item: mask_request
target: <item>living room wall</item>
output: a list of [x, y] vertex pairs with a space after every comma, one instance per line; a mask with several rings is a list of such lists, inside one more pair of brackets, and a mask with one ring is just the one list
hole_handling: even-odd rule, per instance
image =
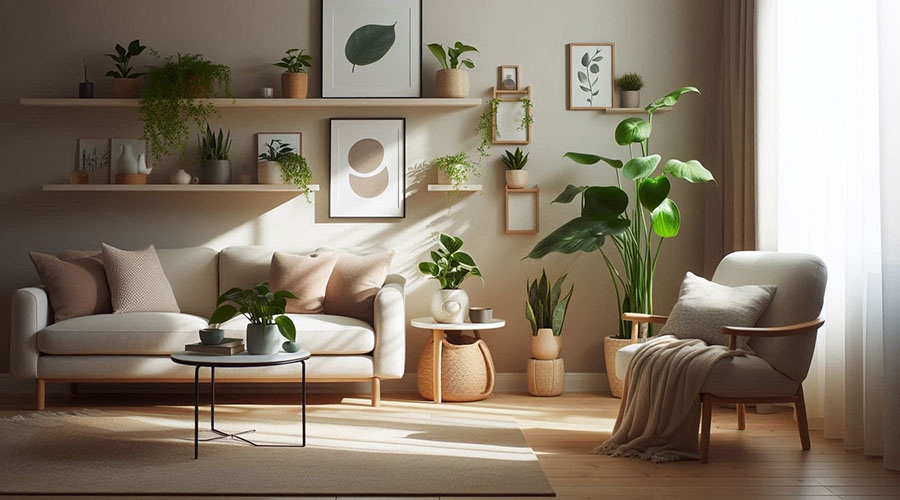
[[[41, 192], [44, 183], [65, 183], [74, 166], [78, 138], [139, 137], [142, 130], [135, 109], [43, 109], [18, 106], [19, 97], [75, 97], [84, 56], [98, 97], [109, 96], [110, 82], [102, 76], [112, 65], [102, 54], [135, 38], [164, 54], [198, 53], [232, 68], [234, 96], [257, 96], [260, 86], [279, 88], [279, 69], [271, 66], [287, 47], [305, 47], [318, 57], [311, 73], [310, 96], [319, 96], [320, 1], [280, 0], [133, 1], [1, 0], [0, 47], [6, 77], [0, 80], [0, 163], [0, 221], [4, 235], [0, 261], [0, 372], [8, 372], [9, 302], [13, 290], [39, 282], [26, 253], [98, 248], [101, 240], [126, 249], [153, 244], [161, 248], [196, 246], [263, 245], [291, 251], [323, 247], [396, 249], [393, 270], [408, 277], [408, 317], [429, 316], [429, 301], [437, 283], [420, 278], [415, 268], [441, 231], [459, 235], [486, 275], [486, 287], [472, 279], [464, 285], [476, 305], [494, 306], [495, 316], [507, 319], [508, 327], [485, 333], [499, 373], [521, 373], [530, 352], [530, 330], [523, 314], [525, 278], [537, 276], [543, 266], [552, 276], [568, 271], [575, 290], [563, 336], [563, 354], [567, 372], [603, 373], [602, 338], [615, 332], [615, 294], [598, 254], [551, 255], [541, 261], [521, 260], [537, 241], [573, 215], [573, 206], [549, 204], [566, 185], [615, 183], [612, 169], [575, 166], [561, 157], [568, 150], [624, 157], [626, 152], [613, 141], [613, 130], [623, 116], [565, 109], [565, 44], [571, 42], [615, 42], [615, 72], [638, 71], [645, 79], [642, 103], [684, 85], [698, 85], [705, 95], [685, 97], [674, 111], [654, 118], [654, 150], [666, 157], [704, 160], [704, 131], [715, 100], [714, 77], [718, 67], [718, 2], [714, 0], [567, 0], [563, 1], [463, 0], [424, 2], [423, 41], [450, 43], [461, 40], [479, 48], [471, 78], [472, 96], [488, 98], [500, 64], [520, 64], [522, 83], [532, 86], [535, 122], [528, 166], [532, 183], [541, 184], [541, 235], [504, 235], [502, 147], [496, 145], [482, 167], [484, 192], [451, 199], [424, 189], [436, 179], [433, 171], [417, 172], [415, 166], [437, 156], [464, 151], [473, 154], [478, 141], [473, 129], [485, 107], [450, 111], [419, 109], [224, 109], [212, 126], [232, 129], [234, 172], [255, 172], [255, 132], [303, 131], [305, 155], [322, 190], [308, 207], [302, 197], [262, 194], [86, 194]], [[407, 119], [408, 216], [397, 221], [328, 219], [328, 119], [332, 117], [403, 117]], [[716, 189], [674, 183], [672, 196], [682, 208], [682, 234], [667, 243], [660, 261], [656, 289], [656, 311], [666, 313], [674, 302], [681, 278], [687, 270], [702, 271], [704, 239], [702, 190]], [[164, 183], [177, 167], [196, 173], [193, 139], [186, 159], [170, 158], [154, 169], [149, 182]], [[413, 376], [426, 335], [409, 327], [407, 370]], [[431, 96], [437, 63], [427, 51], [423, 52], [424, 96]], [[147, 52], [135, 61], [139, 66], [153, 61]]]

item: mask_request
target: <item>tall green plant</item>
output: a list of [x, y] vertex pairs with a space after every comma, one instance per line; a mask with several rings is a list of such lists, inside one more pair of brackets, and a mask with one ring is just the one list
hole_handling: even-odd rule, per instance
[[544, 269], [540, 280], [526, 281], [526, 289], [527, 297], [525, 313], [526, 317], [531, 324], [533, 336], [537, 336], [539, 329], [550, 328], [557, 337], [561, 334], [569, 302], [574, 289], [574, 284], [565, 296], [561, 295], [562, 286], [568, 273], [562, 275], [551, 287]]
[[[619, 336], [624, 338], [628, 329], [621, 316], [624, 311], [652, 314], [654, 276], [663, 240], [678, 235], [681, 223], [681, 215], [675, 202], [668, 197], [670, 189], [669, 177], [682, 179], [691, 183], [714, 181], [713, 175], [696, 160], [683, 161], [675, 159], [666, 160], [661, 175], [653, 176], [661, 160], [660, 154], [650, 154], [650, 140], [654, 112], [663, 107], [674, 106], [684, 93], [700, 93], [695, 87], [682, 87], [645, 106], [648, 118], [631, 117], [622, 121], [615, 130], [615, 141], [629, 150], [628, 162], [593, 154], [570, 152], [563, 155], [579, 165], [594, 165], [602, 162], [614, 169], [616, 176], [616, 186], [568, 186], [552, 203], [569, 203], [580, 196], [580, 214], [554, 231], [536, 245], [527, 258], [539, 259], [550, 253], [599, 252], [608, 270], [615, 289], [619, 314]], [[621, 259], [621, 264], [618, 268], [608, 256], [607, 239], [611, 240]], [[629, 214], [629, 196], [623, 188], [621, 176], [632, 182], [633, 205]]]

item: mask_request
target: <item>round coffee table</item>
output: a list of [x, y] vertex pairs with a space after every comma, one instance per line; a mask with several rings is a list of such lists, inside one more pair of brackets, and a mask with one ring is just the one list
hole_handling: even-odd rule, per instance
[[[199, 427], [199, 372], [201, 367], [207, 367], [211, 369], [210, 424], [210, 430], [218, 436], [202, 440], [209, 441], [230, 437], [237, 439], [254, 446], [263, 447], [305, 447], [306, 443], [306, 368], [305, 363], [312, 355], [307, 351], [301, 350], [295, 353], [288, 353], [282, 352], [270, 355], [252, 355], [245, 352], [227, 356], [203, 354], [185, 351], [177, 352], [171, 355], [171, 360], [176, 363], [195, 367], [194, 390], [195, 394], [194, 423], [194, 458], [198, 459]], [[240, 436], [256, 430], [251, 430], [235, 433], [226, 433], [215, 428], [215, 368], [236, 368], [276, 366], [295, 363], [301, 363], [301, 403], [302, 441], [301, 445], [279, 444], [259, 444]]]
[[433, 398], [435, 403], [441, 403], [441, 382], [440, 378], [441, 370], [441, 364], [442, 342], [446, 335], [446, 331], [474, 331], [476, 338], [480, 338], [477, 331], [481, 330], [496, 329], [505, 326], [505, 320], [499, 319], [494, 319], [489, 322], [481, 323], [441, 323], [437, 322], [431, 317], [424, 317], [411, 320], [411, 326], [432, 331], [433, 339], [433, 365], [432, 370]]

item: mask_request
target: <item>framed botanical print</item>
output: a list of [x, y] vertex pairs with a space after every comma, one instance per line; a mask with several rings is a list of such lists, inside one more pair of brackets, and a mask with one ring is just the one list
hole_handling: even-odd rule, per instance
[[330, 158], [329, 216], [333, 218], [405, 218], [406, 163], [405, 118], [363, 118], [359, 119], [330, 119]]
[[569, 43], [567, 47], [567, 110], [596, 110], [614, 107], [614, 43]]
[[110, 171], [110, 139], [78, 139], [78, 147], [77, 170], [87, 172], [90, 184], [109, 184], [111, 176]]
[[323, 98], [348, 97], [422, 97], [421, 63], [422, 59], [422, 0], [322, 0], [322, 58], [322, 94]]

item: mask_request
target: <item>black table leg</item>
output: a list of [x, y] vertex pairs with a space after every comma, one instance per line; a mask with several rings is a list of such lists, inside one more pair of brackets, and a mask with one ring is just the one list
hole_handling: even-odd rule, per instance
[[199, 427], [199, 372], [200, 366], [195, 366], [195, 382], [194, 386], [195, 398], [195, 409], [194, 413], [195, 419], [194, 424], [194, 459], [198, 459], [198, 449]]
[[215, 384], [215, 367], [211, 367], [211, 403], [210, 428], [215, 431], [215, 424], [214, 420], [215, 412], [215, 395], [216, 391]]
[[302, 369], [302, 384], [301, 388], [302, 396], [302, 446], [305, 447], [306, 445], [306, 371], [305, 360], [301, 361]]

